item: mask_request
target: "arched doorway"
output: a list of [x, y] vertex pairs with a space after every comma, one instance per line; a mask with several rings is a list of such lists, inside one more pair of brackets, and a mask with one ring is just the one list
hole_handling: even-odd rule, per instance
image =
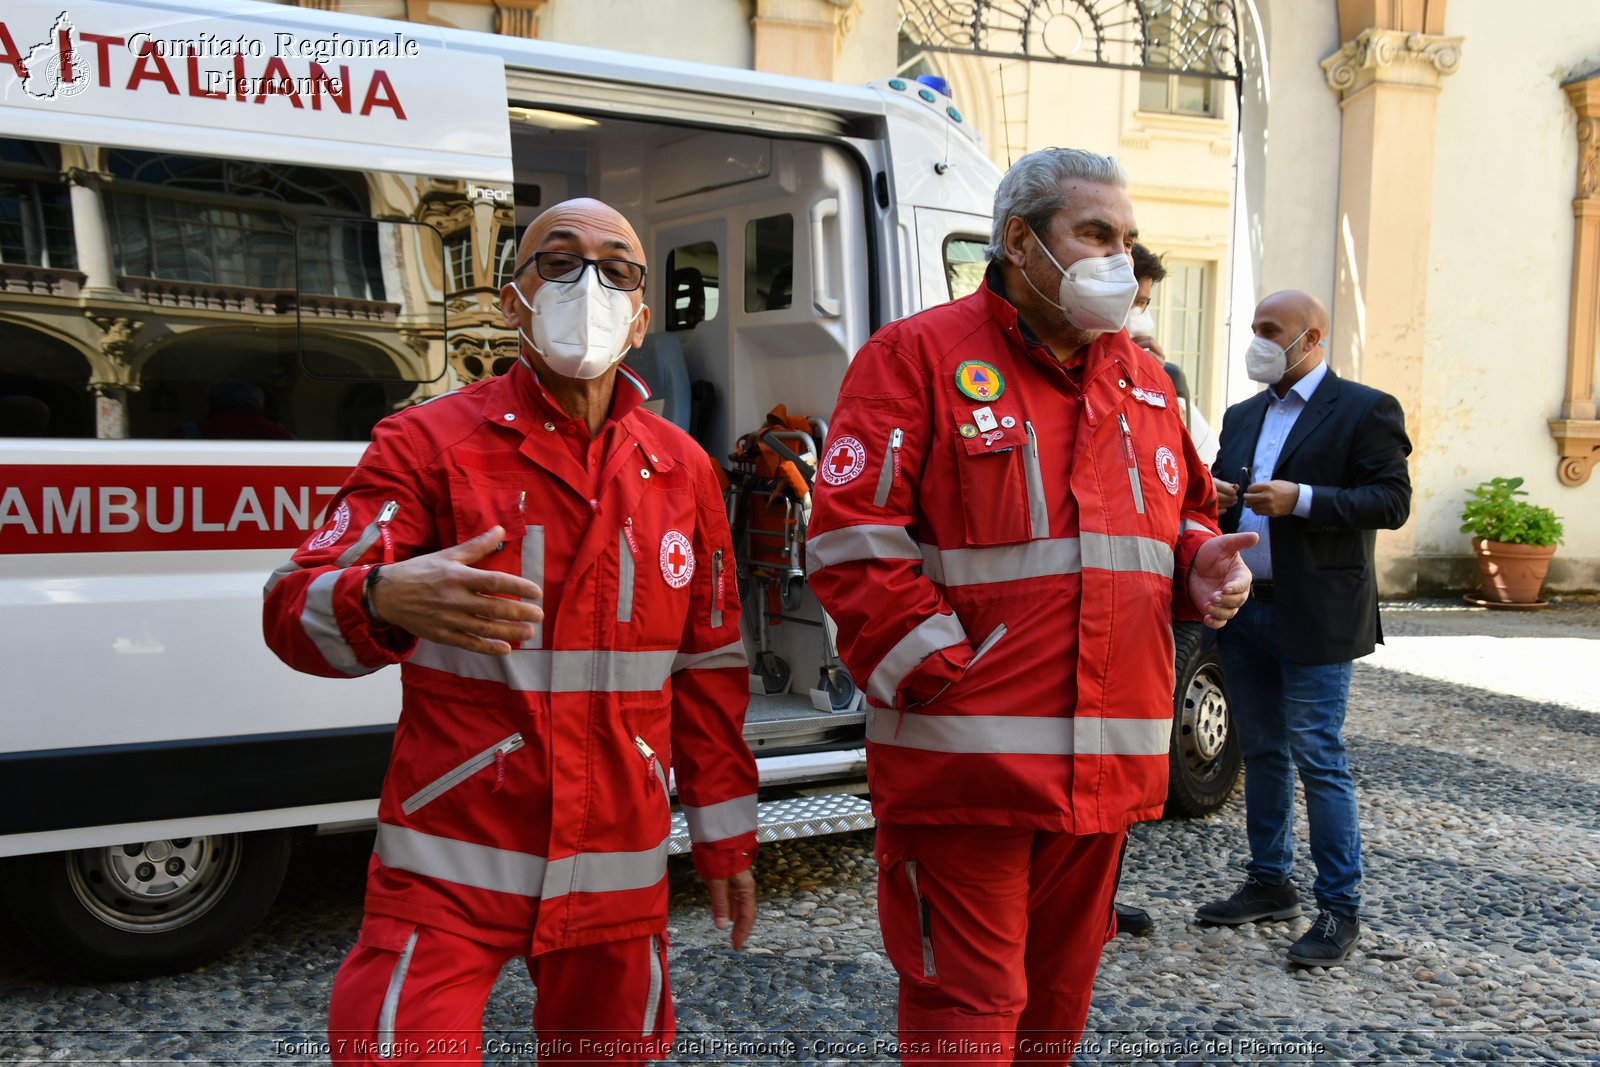
[[[6, 353], [4, 363], [0, 368], [0, 397], [26, 396], [42, 402], [49, 410], [48, 425], [42, 428], [44, 437], [95, 437], [94, 402], [88, 388], [90, 365], [86, 354], [72, 344], [25, 325], [0, 319], [0, 350]], [[11, 429], [0, 425], [0, 435], [11, 435]], [[29, 430], [39, 429], [30, 424]]]

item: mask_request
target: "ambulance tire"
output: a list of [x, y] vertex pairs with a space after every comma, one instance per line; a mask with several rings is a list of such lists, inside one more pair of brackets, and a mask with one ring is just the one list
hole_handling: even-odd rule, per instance
[[237, 943], [266, 915], [281, 886], [289, 861], [290, 835], [285, 829], [243, 834], [225, 834], [25, 856], [0, 861], [0, 889], [16, 926], [37, 945], [49, 963], [81, 975], [109, 978], [140, 977], [184, 971], [216, 958]]
[[1207, 643], [1205, 627], [1199, 623], [1179, 623], [1174, 626], [1175, 668], [1174, 716], [1169, 757], [1169, 788], [1163, 816], [1190, 818], [1208, 815], [1220, 808], [1229, 798], [1239, 777], [1242, 759], [1219, 658], [1214, 642]]

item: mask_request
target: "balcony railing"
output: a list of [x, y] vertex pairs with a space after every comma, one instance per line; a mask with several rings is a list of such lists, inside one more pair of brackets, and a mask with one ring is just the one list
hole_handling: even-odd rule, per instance
[[186, 311], [211, 311], [264, 316], [294, 316], [298, 310], [303, 317], [382, 324], [395, 322], [402, 307], [397, 303], [318, 294], [299, 294], [291, 289], [270, 289], [242, 286], [125, 276], [120, 279], [121, 290], [151, 306]]
[[0, 293], [13, 293], [34, 296], [77, 298], [87, 277], [80, 271], [13, 263], [0, 263]]

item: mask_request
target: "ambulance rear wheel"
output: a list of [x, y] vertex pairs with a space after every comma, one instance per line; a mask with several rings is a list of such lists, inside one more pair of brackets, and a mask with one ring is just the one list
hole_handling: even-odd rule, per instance
[[53, 961], [82, 974], [115, 978], [144, 976], [185, 970], [217, 957], [238, 942], [265, 916], [280, 888], [289, 860], [289, 836], [286, 830], [154, 840], [68, 852], [16, 857], [0, 866], [0, 888], [16, 924]]
[[1220, 662], [1214, 643], [1207, 645], [1205, 628], [1200, 623], [1181, 623], [1174, 626], [1175, 668], [1174, 717], [1169, 756], [1169, 789], [1164, 814], [1169, 817], [1200, 817], [1214, 812], [1224, 804], [1232, 792], [1243, 764]]

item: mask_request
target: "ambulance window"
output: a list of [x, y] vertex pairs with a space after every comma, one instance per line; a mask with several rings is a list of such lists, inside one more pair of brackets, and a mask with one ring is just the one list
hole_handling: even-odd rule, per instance
[[957, 299], [971, 294], [979, 288], [988, 264], [984, 251], [988, 238], [971, 235], [952, 235], [946, 239], [944, 246], [944, 259], [947, 284], [951, 299]]
[[665, 329], [672, 331], [692, 329], [700, 323], [716, 318], [720, 301], [720, 273], [718, 251], [714, 242], [703, 241], [677, 247], [668, 254], [665, 272], [667, 319]]
[[745, 229], [744, 309], [747, 313], [787, 309], [793, 304], [792, 285], [794, 254], [794, 236], [793, 215], [787, 213], [750, 220]]

